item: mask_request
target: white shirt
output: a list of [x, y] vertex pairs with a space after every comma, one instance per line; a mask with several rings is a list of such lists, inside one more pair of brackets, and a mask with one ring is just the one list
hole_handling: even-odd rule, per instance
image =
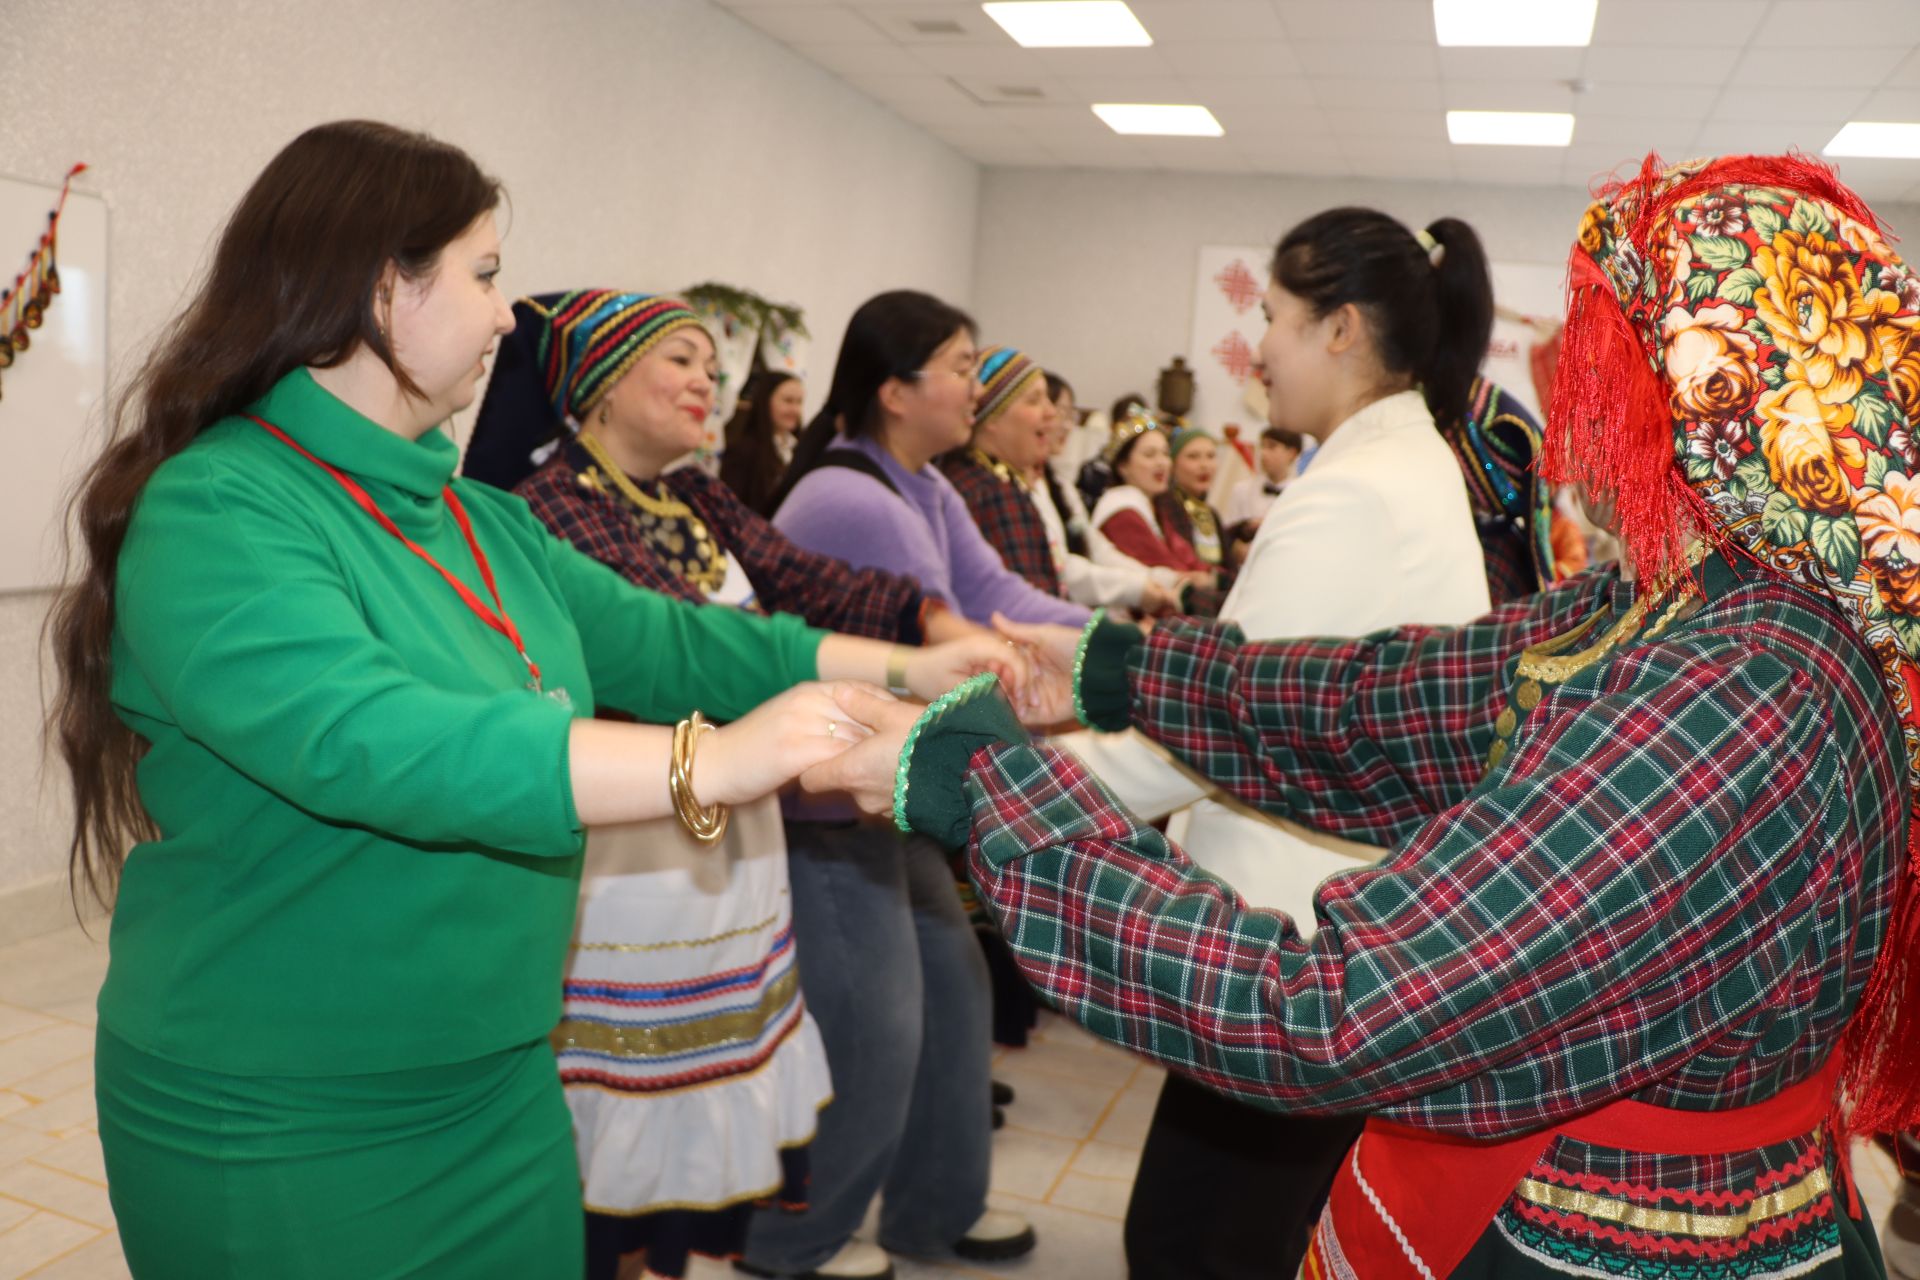
[[1145, 584], [1153, 572], [1144, 566], [1097, 565], [1085, 557], [1070, 552], [1067, 547], [1065, 525], [1046, 484], [1028, 485], [1028, 491], [1042, 518], [1054, 564], [1059, 574], [1068, 599], [1090, 607], [1138, 608]]
[[[1241, 481], [1233, 488], [1222, 511], [1222, 518], [1230, 527], [1244, 522], [1262, 520], [1279, 494], [1267, 492], [1268, 482], [1264, 475], [1255, 475]], [[1286, 481], [1277, 483], [1276, 488], [1283, 487]]]
[[[1238, 623], [1249, 640], [1313, 636], [1352, 636], [1403, 624], [1458, 625], [1490, 609], [1482, 557], [1463, 477], [1418, 393], [1409, 390], [1373, 403], [1339, 426], [1319, 449], [1311, 471], [1290, 481], [1261, 524], [1219, 617]], [[1199, 865], [1229, 883], [1253, 906], [1286, 910], [1304, 935], [1313, 933], [1312, 893], [1325, 876], [1368, 865], [1386, 852], [1264, 817], [1215, 792], [1137, 733], [1072, 733], [1055, 741], [1078, 756], [1134, 811], [1149, 820], [1177, 810], [1168, 832]]]

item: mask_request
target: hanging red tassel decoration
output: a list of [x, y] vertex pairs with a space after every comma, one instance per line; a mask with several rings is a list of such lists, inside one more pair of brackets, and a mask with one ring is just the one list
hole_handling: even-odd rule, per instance
[[83, 162], [70, 168], [63, 183], [58, 201], [48, 215], [48, 226], [29, 255], [27, 264], [6, 292], [0, 294], [0, 371], [11, 367], [20, 354], [31, 348], [33, 331], [40, 328], [54, 297], [62, 291], [57, 265], [58, 226], [74, 178], [88, 167]]

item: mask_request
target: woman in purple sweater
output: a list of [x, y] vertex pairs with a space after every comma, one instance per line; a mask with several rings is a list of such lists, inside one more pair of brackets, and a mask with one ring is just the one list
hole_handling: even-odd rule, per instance
[[[788, 805], [786, 830], [797, 961], [803, 989], [824, 1041], [836, 1091], [811, 1146], [810, 1210], [803, 1214], [757, 1211], [740, 1268], [757, 1275], [818, 1278], [892, 1276], [885, 1254], [850, 1237], [880, 1193], [879, 1243], [887, 1252], [995, 1261], [1031, 1251], [1035, 1235], [1022, 1217], [986, 1207], [991, 1152], [989, 975], [942, 850], [922, 837], [902, 837], [889, 825], [860, 822], [851, 804]], [[903, 291], [879, 295], [855, 311], [840, 351], [826, 408], [802, 436], [773, 522], [794, 544], [850, 563], [914, 576], [925, 592], [971, 620], [989, 624], [995, 611], [1018, 620], [1084, 625], [1089, 611], [1036, 590], [1004, 565], [932, 458], [969, 440], [975, 397], [973, 324], [964, 314], [928, 295]]]
[[926, 294], [897, 290], [871, 299], [853, 315], [843, 344], [827, 405], [801, 438], [775, 523], [793, 542], [850, 563], [913, 576], [932, 594], [972, 621], [988, 625], [996, 611], [1016, 620], [1084, 625], [1090, 611], [1039, 590], [1010, 570], [980, 532], [962, 499], [931, 459], [968, 443], [980, 387], [976, 377], [973, 323], [965, 314]]

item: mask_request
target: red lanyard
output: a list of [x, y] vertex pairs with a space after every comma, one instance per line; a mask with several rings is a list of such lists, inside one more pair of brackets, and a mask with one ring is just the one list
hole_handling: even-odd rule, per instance
[[418, 543], [407, 537], [356, 480], [312, 454], [276, 426], [252, 414], [246, 415], [289, 447], [329, 474], [383, 529], [438, 571], [467, 607], [487, 626], [509, 639], [531, 674], [531, 689], [541, 691], [541, 672], [527, 651], [518, 630], [502, 604], [488, 560], [478, 544], [464, 507], [450, 487], [443, 490], [444, 498], [465, 539], [493, 603], [492, 609]]

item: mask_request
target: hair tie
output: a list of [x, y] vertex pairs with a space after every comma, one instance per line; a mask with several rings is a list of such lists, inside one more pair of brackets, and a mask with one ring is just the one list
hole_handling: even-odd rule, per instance
[[1428, 230], [1422, 228], [1414, 231], [1413, 236], [1425, 252], [1431, 266], [1438, 269], [1445, 257], [1445, 245], [1437, 241]]

